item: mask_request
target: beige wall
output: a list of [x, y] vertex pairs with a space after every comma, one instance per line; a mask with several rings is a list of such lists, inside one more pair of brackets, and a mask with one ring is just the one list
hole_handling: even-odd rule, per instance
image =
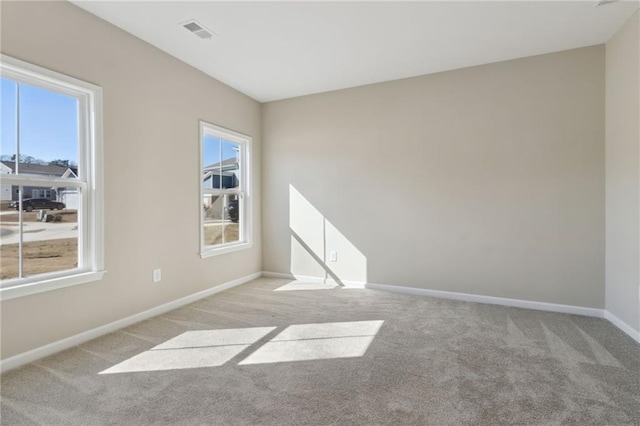
[[[104, 89], [104, 132], [106, 259], [107, 274], [102, 281], [2, 302], [2, 359], [113, 321], [202, 290], [259, 271], [261, 266], [259, 206], [261, 130], [260, 104], [109, 24], [66, 2], [2, 2], [1, 41], [2, 53], [97, 84]], [[254, 137], [253, 153], [255, 239], [254, 249], [206, 259], [199, 258], [199, 216], [201, 203], [198, 184], [198, 119], [203, 119]], [[163, 278], [160, 283], [151, 284], [152, 268], [162, 268]]]
[[636, 330], [640, 332], [640, 304], [639, 300], [640, 274], [640, 91], [640, 12], [636, 12], [606, 45], [606, 307], [608, 311]]
[[[265, 104], [262, 111], [258, 103], [68, 3], [1, 2], [1, 52], [100, 85], [104, 90], [106, 205], [106, 277], [102, 281], [2, 302], [2, 359], [260, 270], [264, 270], [334, 278], [347, 282], [369, 282], [603, 308], [605, 300], [604, 186], [605, 49], [597, 46]], [[607, 45], [607, 263], [607, 309], [631, 325], [640, 322], [637, 301], [638, 238], [626, 239], [628, 233], [639, 236], [638, 126], [627, 126], [639, 101], [626, 87], [638, 88], [638, 13]], [[256, 245], [250, 250], [202, 260], [198, 256], [198, 167], [198, 118], [254, 136], [254, 226]], [[264, 251], [260, 251], [260, 195], [261, 123], [264, 127], [263, 190]], [[163, 282], [151, 284], [151, 269], [163, 268]], [[158, 199], [168, 201], [166, 206], [150, 211]], [[336, 263], [328, 260], [333, 250], [339, 254]], [[627, 58], [635, 45], [635, 63]], [[174, 175], [161, 171], [183, 169]]]
[[[600, 308], [604, 306], [604, 45], [585, 48], [265, 104], [263, 108], [263, 270], [323, 277], [327, 269], [341, 280], [396, 285]], [[338, 262], [328, 262], [328, 253], [337, 250]]]

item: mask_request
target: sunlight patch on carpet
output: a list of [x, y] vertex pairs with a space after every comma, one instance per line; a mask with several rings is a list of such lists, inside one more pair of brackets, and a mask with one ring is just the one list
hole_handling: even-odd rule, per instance
[[[148, 350], [132, 357], [99, 373], [107, 374], [160, 371], [213, 367], [220, 367], [274, 331], [277, 327], [254, 327], [256, 328], [187, 331]], [[263, 364], [285, 362], [360, 357], [364, 355], [385, 321], [375, 321], [360, 321], [291, 325], [244, 359], [238, 365]]]
[[290, 326], [238, 364], [243, 365], [313, 360], [359, 357], [363, 356], [374, 339], [384, 321], [365, 321], [313, 324], [295, 325]]
[[256, 328], [188, 331], [148, 350], [103, 371], [98, 374], [106, 374], [184, 369], [221, 366], [275, 329], [277, 327], [258, 327]]

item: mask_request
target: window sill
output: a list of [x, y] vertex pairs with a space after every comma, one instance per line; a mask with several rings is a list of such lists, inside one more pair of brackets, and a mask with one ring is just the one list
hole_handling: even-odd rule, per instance
[[22, 284], [0, 289], [0, 301], [3, 301], [26, 296], [67, 287], [98, 281], [102, 279], [106, 271], [94, 271], [90, 272], [85, 272], [31, 282]]
[[200, 258], [206, 258], [228, 253], [242, 250], [249, 249], [253, 246], [253, 242], [246, 242], [248, 243], [243, 243], [230, 245], [217, 248], [206, 249], [205, 251], [200, 252]]

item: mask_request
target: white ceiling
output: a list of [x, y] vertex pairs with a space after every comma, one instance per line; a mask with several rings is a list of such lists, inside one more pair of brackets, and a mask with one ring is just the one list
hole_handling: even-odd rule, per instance
[[[74, 1], [77, 5], [257, 100], [263, 102], [351, 87], [597, 44], [606, 42], [639, 6], [637, 1], [620, 2], [595, 8], [596, 1], [420, 2], [258, 2]], [[217, 34], [212, 40], [202, 40], [179, 25], [193, 18]]]

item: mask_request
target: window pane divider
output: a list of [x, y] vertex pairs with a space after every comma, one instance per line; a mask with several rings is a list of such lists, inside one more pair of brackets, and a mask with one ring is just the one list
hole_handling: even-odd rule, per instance
[[203, 194], [212, 195], [236, 195], [240, 196], [242, 195], [244, 191], [237, 189], [210, 189], [207, 188], [203, 189]]
[[68, 187], [72, 187], [86, 189], [87, 187], [87, 182], [82, 181], [75, 179], [62, 178], [33, 176], [23, 175], [2, 175], [0, 181], [4, 184], [28, 186], [45, 186]]

